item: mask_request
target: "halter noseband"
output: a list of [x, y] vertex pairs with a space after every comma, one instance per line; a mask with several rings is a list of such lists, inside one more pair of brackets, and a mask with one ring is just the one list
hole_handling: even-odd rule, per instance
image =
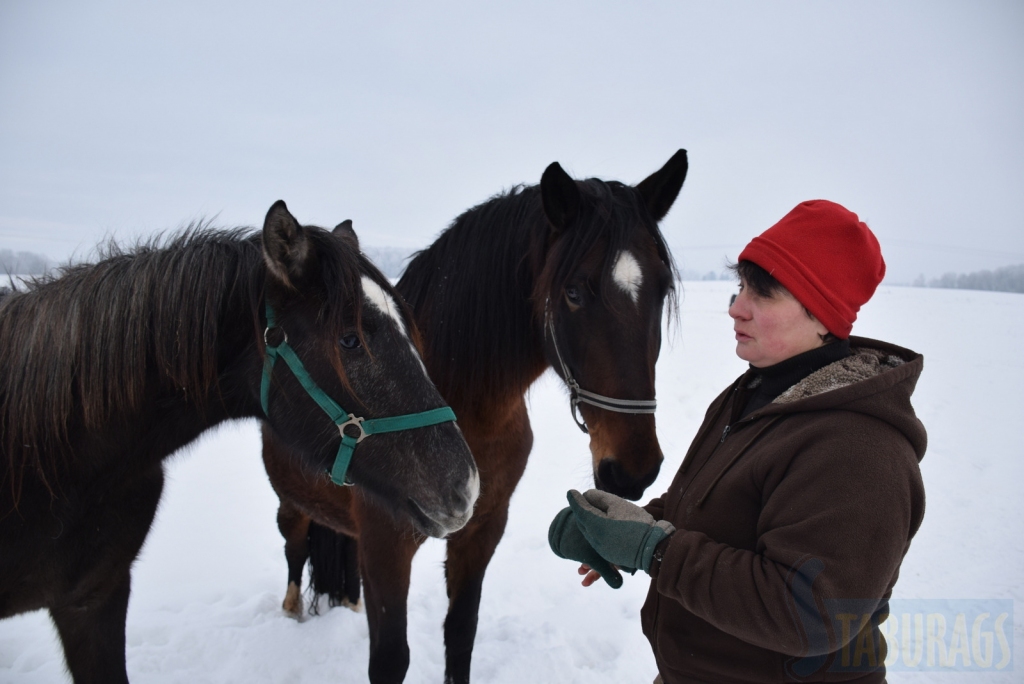
[[[264, 414], [269, 417], [269, 393], [271, 377], [276, 360], [281, 357], [309, 395], [338, 427], [342, 439], [330, 474], [332, 482], [337, 485], [352, 485], [347, 479], [347, 471], [357, 444], [370, 435], [407, 430], [457, 420], [453, 410], [446, 406], [422, 412], [383, 418], [366, 419], [347, 412], [326, 394], [315, 382], [306, 370], [298, 356], [288, 343], [287, 335], [283, 329], [284, 339], [279, 345], [270, 345], [267, 339], [269, 331], [277, 327], [274, 312], [268, 300], [266, 304], [267, 327], [264, 333], [266, 353], [261, 385], [261, 402]], [[358, 429], [360, 435], [353, 437], [345, 432], [350, 425]]]
[[571, 413], [574, 420], [583, 433], [589, 434], [589, 430], [578, 409], [578, 404], [582, 402], [610, 411], [631, 414], [652, 414], [656, 412], [657, 400], [629, 400], [612, 398], [582, 389], [571, 373], [561, 354], [556, 338], [553, 317], [547, 302], [545, 308], [546, 332], [549, 334], [562, 370], [564, 379], [570, 390], [570, 401]]

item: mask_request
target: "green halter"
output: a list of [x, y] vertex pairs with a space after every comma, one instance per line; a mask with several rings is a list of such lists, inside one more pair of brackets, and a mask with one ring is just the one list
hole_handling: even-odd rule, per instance
[[[335, 485], [347, 485], [346, 476], [356, 445], [369, 435], [400, 431], [433, 425], [456, 420], [456, 416], [450, 407], [445, 406], [423, 412], [384, 418], [366, 419], [347, 412], [318, 387], [304, 367], [300, 359], [288, 343], [286, 334], [280, 344], [273, 346], [267, 342], [267, 332], [277, 327], [274, 312], [268, 301], [266, 305], [267, 327], [264, 335], [266, 354], [261, 386], [261, 401], [264, 414], [269, 417], [269, 390], [273, 368], [279, 356], [283, 359], [309, 395], [327, 414], [338, 427], [342, 439], [330, 475]], [[345, 433], [345, 428], [351, 425], [360, 431], [356, 438]]]

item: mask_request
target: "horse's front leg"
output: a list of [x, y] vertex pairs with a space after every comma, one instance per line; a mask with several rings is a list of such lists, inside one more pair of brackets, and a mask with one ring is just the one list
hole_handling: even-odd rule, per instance
[[447, 684], [465, 684], [469, 682], [472, 652], [476, 634], [483, 579], [494, 552], [505, 531], [510, 499], [524, 471], [534, 440], [525, 405], [521, 403], [508, 413], [512, 417], [499, 426], [487, 426], [464, 421], [464, 430], [481, 474], [482, 491], [473, 516], [466, 527], [449, 537], [445, 567], [449, 602], [449, 608], [444, 627], [446, 654], [446, 669], [445, 680]]
[[130, 566], [126, 565], [116, 577], [111, 577], [100, 592], [80, 599], [60, 602], [50, 607], [50, 613], [62, 643], [67, 666], [75, 684], [127, 683], [125, 648], [126, 617], [130, 591]]
[[482, 585], [486, 569], [504, 532], [508, 514], [508, 499], [497, 510], [479, 517], [474, 516], [467, 527], [449, 540], [445, 568], [449, 600], [449, 609], [444, 625], [444, 634], [446, 654], [445, 684], [465, 684], [469, 682], [472, 652], [477, 628]]
[[302, 618], [303, 602], [301, 594], [303, 570], [309, 554], [308, 550], [307, 537], [311, 519], [283, 497], [280, 501], [277, 517], [278, 528], [285, 541], [285, 553], [288, 569], [288, 584], [284, 601], [282, 607], [288, 616], [298, 619]]
[[361, 587], [358, 554], [358, 540], [345, 536], [345, 543], [346, 548], [345, 557], [345, 577], [343, 590], [344, 596], [341, 604], [357, 612], [361, 609]]
[[130, 591], [130, 571], [152, 523], [163, 486], [163, 469], [158, 465], [120, 489], [105, 490], [100, 498], [102, 505], [85, 514], [69, 537], [65, 548], [63, 573], [69, 580], [67, 587], [48, 607], [62, 643], [66, 662], [75, 684], [108, 683], [127, 683], [125, 644], [126, 617]]
[[361, 531], [359, 541], [359, 565], [362, 576], [370, 640], [369, 679], [372, 684], [389, 684], [402, 682], [408, 669], [410, 656], [407, 638], [407, 605], [412, 559], [424, 538], [409, 527], [398, 527], [390, 515], [357, 495], [357, 512]]

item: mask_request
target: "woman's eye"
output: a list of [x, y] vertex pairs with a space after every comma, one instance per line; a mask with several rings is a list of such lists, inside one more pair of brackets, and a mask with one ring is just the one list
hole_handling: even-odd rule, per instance
[[578, 289], [574, 286], [568, 286], [565, 290], [565, 294], [567, 299], [572, 303], [578, 305], [582, 303], [582, 299]]
[[356, 349], [362, 345], [358, 336], [353, 334], [343, 336], [340, 340], [340, 343], [343, 348], [349, 350]]

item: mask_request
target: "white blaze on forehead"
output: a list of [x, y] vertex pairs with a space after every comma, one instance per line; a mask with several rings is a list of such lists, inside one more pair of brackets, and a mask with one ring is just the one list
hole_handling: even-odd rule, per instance
[[362, 276], [362, 286], [365, 298], [372, 305], [393, 320], [402, 334], [408, 337], [404, 322], [399, 312], [398, 306], [390, 295], [377, 283], [367, 276]]
[[640, 289], [643, 279], [643, 275], [639, 264], [633, 255], [628, 251], [623, 250], [618, 255], [612, 270], [612, 276], [617, 285], [630, 296], [634, 303], [638, 302]]
[[427, 371], [423, 362], [405, 327], [405, 323], [400, 314], [398, 306], [392, 297], [377, 283], [364, 274], [361, 279], [365, 298], [370, 304], [392, 319], [400, 332], [409, 342], [410, 349], [422, 368], [424, 375], [428, 375]]

